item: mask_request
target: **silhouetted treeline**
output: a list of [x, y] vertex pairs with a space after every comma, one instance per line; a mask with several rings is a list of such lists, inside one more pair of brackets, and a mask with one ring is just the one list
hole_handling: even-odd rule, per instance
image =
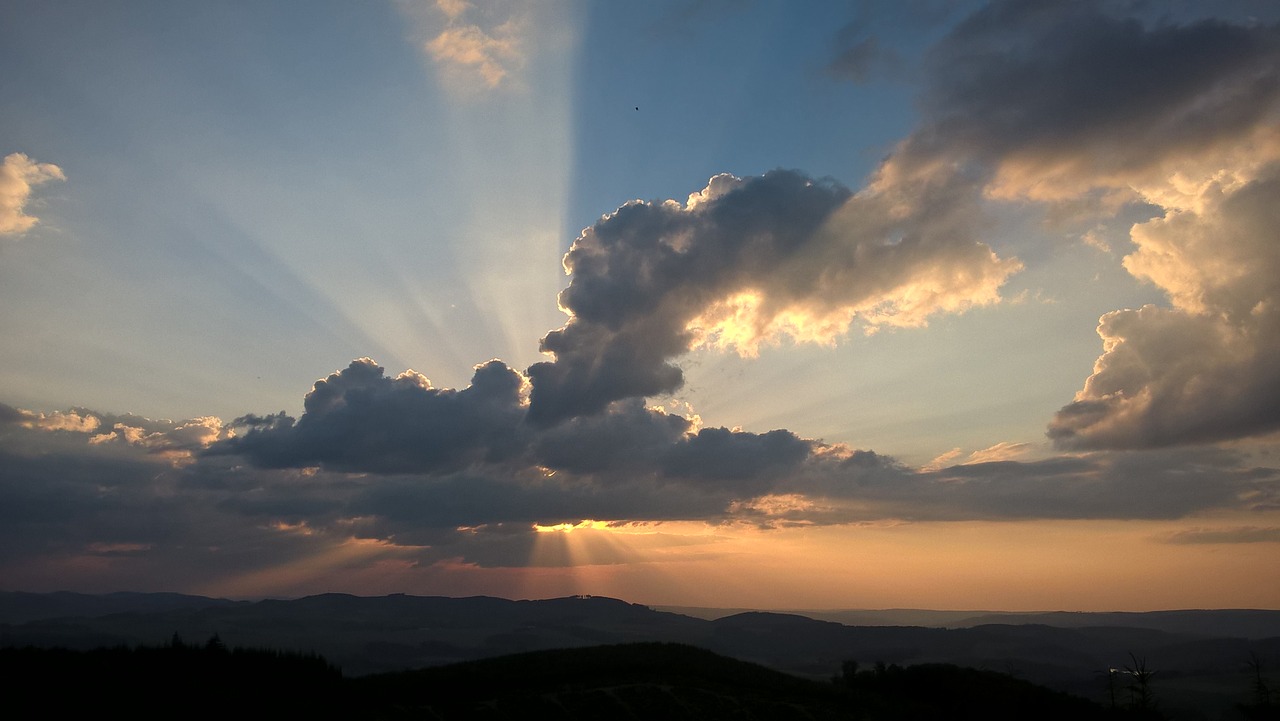
[[130, 718], [176, 718], [222, 714], [347, 719], [522, 719], [553, 717], [561, 719], [725, 719], [897, 721], [1038, 719], [1066, 721], [1160, 719], [1156, 709], [1111, 708], [1004, 674], [944, 664], [858, 666], [848, 661], [839, 675], [826, 682], [799, 677], [683, 644], [643, 643], [532, 652], [411, 671], [348, 678], [319, 655], [225, 647], [217, 636], [195, 645], [176, 638], [162, 647], [120, 647], [87, 651], [27, 648], [0, 648], [0, 667], [7, 715], [15, 718], [120, 715]]
[[1050, 689], [1002, 673], [944, 664], [925, 664], [906, 666], [878, 664], [862, 670], [855, 661], [848, 661], [834, 682], [846, 690], [862, 718], [880, 721], [912, 721], [930, 719], [1036, 719], [1040, 721], [1074, 721], [1078, 719], [1110, 719], [1131, 721], [1163, 718], [1146, 712], [1123, 707], [1107, 708], [1088, 700]]
[[567, 719], [842, 719], [862, 721], [973, 720], [994, 721], [1035, 719], [1073, 721], [1130, 718], [1091, 702], [1001, 674], [941, 664], [909, 667], [885, 666], [824, 682], [801, 678], [680, 644], [644, 643], [526, 653], [435, 668], [353, 679], [361, 698], [397, 701], [378, 710], [384, 718], [505, 719], [552, 717]]
[[54, 717], [72, 713], [74, 718], [114, 711], [128, 718], [177, 718], [218, 714], [301, 713], [322, 714], [342, 703], [342, 672], [318, 655], [225, 647], [216, 636], [199, 645], [186, 644], [176, 636], [168, 645], [157, 647], [117, 647], [84, 651], [38, 648], [0, 648], [0, 676], [3, 680], [5, 709], [24, 712], [10, 718]]

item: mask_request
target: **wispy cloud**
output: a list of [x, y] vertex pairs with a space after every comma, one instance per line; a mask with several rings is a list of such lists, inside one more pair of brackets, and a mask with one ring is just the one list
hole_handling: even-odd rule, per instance
[[1230, 544], [1253, 543], [1280, 543], [1280, 527], [1265, 527], [1243, 526], [1230, 528], [1207, 529], [1203, 528], [1191, 529], [1174, 533], [1165, 538], [1165, 542], [1175, 544]]
[[447, 84], [460, 91], [489, 90], [515, 85], [527, 59], [529, 23], [523, 4], [506, 0], [437, 0], [432, 3], [415, 3], [405, 2], [401, 5], [413, 19], [422, 35], [421, 48]]

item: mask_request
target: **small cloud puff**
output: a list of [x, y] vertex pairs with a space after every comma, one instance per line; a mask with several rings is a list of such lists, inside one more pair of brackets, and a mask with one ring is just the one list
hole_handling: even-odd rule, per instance
[[0, 166], [0, 235], [18, 235], [26, 232], [39, 222], [38, 218], [25, 213], [26, 205], [31, 196], [33, 188], [51, 181], [66, 179], [63, 170], [56, 165], [48, 163], [37, 163], [22, 153], [12, 153], [4, 158], [4, 162]]
[[401, 7], [418, 26], [422, 35], [421, 48], [451, 89], [461, 92], [483, 91], [512, 86], [526, 62], [529, 27], [529, 8], [504, 0], [437, 0], [433, 3], [418, 3], [402, 0]]

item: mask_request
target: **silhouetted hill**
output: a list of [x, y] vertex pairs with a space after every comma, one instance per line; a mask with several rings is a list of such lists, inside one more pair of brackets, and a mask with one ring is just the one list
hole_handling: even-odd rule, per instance
[[678, 641], [696, 637], [700, 621], [613, 599], [599, 597], [517, 601], [488, 597], [455, 598], [407, 596], [360, 597], [343, 594], [325, 594], [294, 600], [268, 600], [251, 603], [175, 609], [150, 613], [119, 613], [89, 617], [48, 618], [20, 624], [0, 624], [0, 646], [33, 646], [87, 649], [105, 646], [162, 643], [176, 632], [184, 638], [207, 638], [215, 633], [235, 645], [322, 653], [353, 674], [397, 670], [534, 650], [644, 641]]
[[1136, 612], [1058, 612], [1013, 614], [991, 613], [973, 616], [948, 624], [954, 627], [993, 624], [1034, 624], [1068, 628], [1094, 627], [1098, 626], [1140, 628], [1173, 633], [1206, 636], [1258, 639], [1280, 636], [1280, 611], [1249, 609], [1222, 609], [1218, 610], [1191, 610]]
[[244, 604], [248, 602], [171, 593], [144, 593], [122, 592], [97, 595], [68, 592], [34, 593], [0, 591], [0, 624], [18, 624], [35, 620], [65, 617], [97, 617], [124, 612], [145, 613]]
[[536, 716], [572, 719], [861, 719], [887, 721], [925, 719], [1002, 719], [1083, 720], [1109, 717], [1101, 706], [1000, 674], [940, 665], [911, 667], [883, 666], [829, 681], [808, 680], [685, 645], [648, 643], [536, 652], [424, 670], [356, 679], [355, 684], [364, 699], [398, 699], [397, 712], [405, 717], [523, 719]]
[[1001, 674], [943, 665], [879, 666], [861, 671], [847, 666], [842, 677], [824, 681], [809, 680], [686, 645], [649, 643], [540, 651], [405, 672], [346, 679], [320, 657], [226, 647], [213, 638], [207, 643], [78, 651], [39, 649], [0, 649], [0, 671], [6, 680], [5, 710], [20, 717], [124, 716], [135, 719], [236, 715], [350, 719], [646, 719], [715, 721], [719, 719], [913, 721], [918, 719], [1082, 721], [1116, 717], [1098, 705]]
[[[963, 628], [984, 625], [1041, 625], [1068, 628], [1101, 627], [1129, 627], [1213, 637], [1234, 637], [1257, 639], [1280, 636], [1280, 611], [1255, 609], [1212, 609], [1135, 612], [1035, 612], [951, 611], [913, 609], [857, 610], [829, 610], [791, 610], [784, 613], [853, 626], [917, 626], [937, 628]], [[710, 620], [753, 611], [753, 609], [724, 609], [704, 607], [654, 606], [654, 609]]]
[[[361, 698], [383, 700], [376, 713], [384, 717], [461, 719], [516, 719], [539, 718], [584, 719], [838, 719], [851, 718], [845, 700], [835, 685], [808, 680], [685, 645], [647, 643], [532, 652], [421, 670], [360, 678], [351, 682]], [[395, 706], [384, 702], [394, 698]]]
[[131, 719], [248, 717], [341, 717], [333, 712], [345, 705], [342, 673], [319, 656], [237, 648], [232, 651], [213, 639], [202, 645], [171, 644], [158, 647], [120, 647], [78, 651], [64, 649], [0, 648], [0, 677], [4, 678], [3, 710], [8, 718], [126, 718]]
[[0, 645], [81, 648], [163, 644], [176, 633], [187, 639], [205, 639], [217, 633], [229, 645], [321, 654], [351, 676], [435, 666], [532, 651], [647, 642], [681, 643], [821, 681], [832, 677], [847, 660], [905, 666], [950, 664], [1011, 674], [1025, 680], [1097, 700], [1105, 698], [1109, 669], [1119, 669], [1139, 658], [1157, 672], [1154, 687], [1162, 701], [1181, 710], [1179, 719], [1218, 718], [1222, 711], [1250, 699], [1252, 683], [1247, 664], [1255, 653], [1272, 675], [1280, 668], [1280, 637], [1264, 639], [1229, 638], [1134, 627], [1063, 627], [1029, 624], [994, 624], [952, 629], [908, 626], [851, 626], [789, 614], [745, 612], [708, 621], [601, 597], [574, 597], [534, 601], [515, 601], [488, 597], [454, 598], [395, 595], [369, 598], [340, 594], [326, 594], [294, 600], [178, 604], [180, 597], [159, 610], [50, 618], [0, 625]]

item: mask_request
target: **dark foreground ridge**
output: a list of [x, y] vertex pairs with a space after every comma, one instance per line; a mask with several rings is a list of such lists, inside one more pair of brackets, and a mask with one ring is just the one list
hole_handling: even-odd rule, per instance
[[1126, 666], [1152, 670], [1144, 690], [1166, 715], [1182, 721], [1239, 721], [1241, 707], [1280, 704], [1280, 611], [1188, 611], [1153, 614], [1059, 614], [983, 617], [1001, 622], [945, 628], [882, 624], [902, 620], [893, 612], [859, 612], [859, 616], [892, 614], [849, 624], [791, 614], [747, 612], [707, 620], [599, 596], [523, 601], [486, 597], [458, 598], [394, 595], [371, 598], [329, 593], [300, 599], [241, 602], [166, 594], [117, 594], [98, 596], [0, 593], [0, 647], [80, 649], [162, 647], [174, 636], [201, 641], [217, 635], [226, 646], [320, 655], [349, 678], [444, 666], [529, 652], [655, 642], [683, 644], [825, 684], [850, 660], [861, 662], [863, 674], [883, 663], [886, 672], [899, 666], [911, 679], [930, 663], [993, 671], [1109, 706], [1132, 706], [1139, 697]]
[[882, 666], [860, 671], [848, 666], [843, 676], [825, 682], [798, 677], [682, 644], [644, 643], [532, 652], [420, 670], [347, 678], [318, 656], [225, 648], [216, 637], [201, 647], [176, 641], [160, 648], [135, 647], [78, 651], [27, 648], [0, 650], [0, 666], [6, 679], [8, 709], [22, 717], [122, 713], [131, 718], [172, 718], [198, 711], [203, 718], [220, 714], [351, 719], [622, 719], [717, 720], [852, 719], [894, 721], [925, 719], [1013, 719], [1072, 720], [1148, 718], [1128, 712], [1110, 711], [1096, 704], [998, 673], [937, 664], [910, 667]]

